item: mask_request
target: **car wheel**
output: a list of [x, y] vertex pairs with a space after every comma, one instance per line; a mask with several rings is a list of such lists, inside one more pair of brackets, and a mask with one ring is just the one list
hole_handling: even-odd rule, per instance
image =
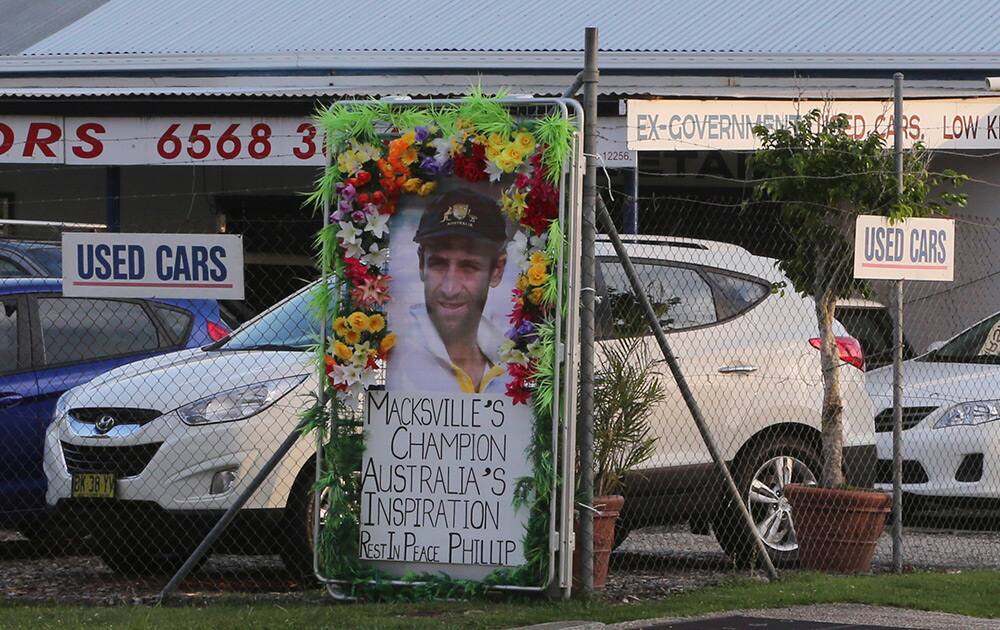
[[[280, 549], [280, 555], [284, 564], [289, 572], [298, 577], [313, 577], [313, 550], [315, 543], [313, 517], [316, 495], [312, 489], [314, 482], [314, 466], [311, 462], [303, 468], [296, 480], [285, 508], [284, 521], [284, 531], [287, 536]], [[320, 522], [325, 518], [324, 506], [321, 504]]]
[[[816, 485], [820, 459], [816, 450], [805, 441], [791, 436], [784, 436], [754, 447], [737, 462], [733, 471], [734, 480], [773, 563], [786, 565], [796, 562], [798, 547], [794, 525], [794, 516], [783, 491], [786, 484]], [[730, 501], [723, 501], [723, 506], [713, 519], [713, 528], [718, 541], [728, 556], [740, 567], [756, 565], [756, 547], [745, 528], [742, 517]]]

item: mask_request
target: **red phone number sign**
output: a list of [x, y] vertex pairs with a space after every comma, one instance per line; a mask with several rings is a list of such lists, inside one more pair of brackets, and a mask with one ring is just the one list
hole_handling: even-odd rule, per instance
[[322, 140], [312, 122], [298, 118], [220, 117], [56, 117], [0, 116], [0, 163], [35, 163], [141, 165], [201, 164], [208, 165], [302, 165], [319, 166], [324, 163]]

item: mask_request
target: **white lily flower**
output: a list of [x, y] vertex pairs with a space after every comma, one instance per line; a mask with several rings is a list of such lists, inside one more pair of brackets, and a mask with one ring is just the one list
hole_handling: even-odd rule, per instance
[[487, 161], [485, 171], [489, 176], [489, 182], [495, 182], [499, 181], [503, 173], [503, 171], [497, 164], [492, 161]]
[[389, 215], [376, 212], [368, 217], [368, 221], [364, 231], [370, 232], [377, 238], [382, 238], [384, 234], [388, 231], [388, 227]]
[[385, 264], [389, 253], [389, 248], [380, 249], [378, 243], [373, 243], [368, 252], [363, 255], [361, 259], [362, 262], [368, 265], [380, 267]]
[[338, 223], [340, 229], [338, 231], [337, 235], [346, 245], [358, 239], [361, 234], [361, 231], [357, 229], [352, 222], [342, 221]]
[[361, 258], [364, 254], [364, 250], [359, 239], [349, 242], [344, 243], [345, 250], [344, 255], [349, 258]]

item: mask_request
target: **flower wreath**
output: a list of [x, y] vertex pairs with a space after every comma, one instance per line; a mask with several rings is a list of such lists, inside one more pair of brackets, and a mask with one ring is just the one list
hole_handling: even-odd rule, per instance
[[[403, 194], [431, 195], [443, 177], [454, 176], [473, 182], [510, 180], [498, 200], [502, 211], [518, 227], [511, 256], [521, 270], [511, 297], [510, 327], [499, 351], [510, 377], [506, 394], [516, 404], [533, 404], [535, 421], [531, 451], [537, 479], [518, 480], [518, 497], [532, 508], [524, 547], [529, 564], [510, 575], [500, 570], [492, 583], [531, 583], [543, 575], [548, 558], [547, 510], [552, 471], [547, 452], [551, 451], [551, 414], [558, 273], [563, 245], [559, 216], [559, 184], [571, 147], [574, 125], [559, 113], [543, 118], [519, 120], [497, 99], [475, 92], [460, 103], [435, 109], [372, 103], [334, 106], [320, 111], [316, 118], [335, 159], [319, 180], [310, 200], [316, 207], [331, 207], [329, 223], [318, 236], [320, 267], [340, 281], [338, 288], [318, 287], [316, 301], [324, 317], [332, 317], [332, 333], [326, 345], [316, 349], [338, 403], [348, 410], [367, 387], [375, 383], [398, 338], [386, 316], [386, 305], [391, 299], [391, 277], [385, 273], [389, 234], [388, 223]], [[325, 573], [351, 583], [356, 595], [380, 575], [356, 561], [358, 480], [352, 472], [359, 469], [364, 446], [359, 422], [348, 414], [338, 419], [325, 451], [325, 474], [317, 485], [331, 489], [329, 516], [318, 544]], [[441, 585], [435, 596], [454, 594], [454, 582], [423, 575], [420, 581]], [[312, 428], [323, 427], [323, 411], [314, 407]]]

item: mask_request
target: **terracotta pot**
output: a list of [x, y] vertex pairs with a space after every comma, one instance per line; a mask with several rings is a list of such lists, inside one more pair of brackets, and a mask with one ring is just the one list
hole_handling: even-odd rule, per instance
[[830, 489], [790, 484], [784, 487], [784, 496], [791, 505], [799, 549], [799, 562], [802, 567], [815, 570], [848, 573], [870, 572], [876, 544], [884, 528], [887, 516], [891, 509], [891, 495], [875, 491]]
[[[594, 497], [594, 506], [598, 511], [593, 518], [593, 582], [595, 590], [604, 588], [608, 573], [610, 556], [614, 543], [614, 527], [624, 503], [624, 497], [620, 495]], [[574, 583], [577, 587], [581, 582], [580, 563], [580, 551], [582, 547], [580, 541], [579, 524], [577, 519], [575, 530], [577, 542], [574, 552], [573, 564], [574, 576]]]

